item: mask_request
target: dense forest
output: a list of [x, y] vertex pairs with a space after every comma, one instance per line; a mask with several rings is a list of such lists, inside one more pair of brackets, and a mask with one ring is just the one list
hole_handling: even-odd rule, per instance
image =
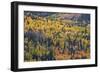
[[24, 60], [25, 62], [36, 61], [42, 61], [59, 60], [63, 60], [80, 59], [89, 59], [90, 57], [90, 14], [86, 14], [72, 13], [67, 13], [49, 12], [40, 12], [28, 11], [24, 11]]

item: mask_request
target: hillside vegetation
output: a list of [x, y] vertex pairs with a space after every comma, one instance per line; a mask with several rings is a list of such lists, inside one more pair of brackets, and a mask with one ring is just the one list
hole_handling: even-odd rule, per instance
[[25, 15], [24, 18], [24, 61], [41, 61], [58, 60], [62, 60], [79, 59], [89, 59], [90, 57], [90, 24], [87, 23], [87, 24], [78, 23], [78, 21], [76, 21], [69, 19], [52, 18], [52, 20], [49, 16], [48, 18], [40, 16], [33, 18], [30, 16]]

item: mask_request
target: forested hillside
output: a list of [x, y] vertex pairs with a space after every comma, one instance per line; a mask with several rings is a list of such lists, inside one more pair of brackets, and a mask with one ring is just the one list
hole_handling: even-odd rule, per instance
[[90, 15], [88, 14], [70, 13], [65, 13], [47, 12], [39, 12], [25, 11], [24, 14], [24, 61], [41, 61], [58, 60], [62, 60], [79, 59], [89, 59], [90, 57]]

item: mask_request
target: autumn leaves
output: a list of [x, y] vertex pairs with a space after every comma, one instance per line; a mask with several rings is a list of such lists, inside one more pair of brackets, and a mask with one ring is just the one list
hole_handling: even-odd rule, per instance
[[70, 22], [69, 24], [69, 20], [62, 20], [58, 18], [53, 20], [54, 19], [50, 19], [45, 17], [39, 17], [33, 18], [30, 16], [25, 16], [24, 19], [24, 61], [40, 61], [55, 60], [59, 60], [76, 59], [85, 59], [90, 58], [90, 33], [89, 26], [84, 26], [86, 27], [75, 25], [74, 26], [74, 21], [70, 20]]

